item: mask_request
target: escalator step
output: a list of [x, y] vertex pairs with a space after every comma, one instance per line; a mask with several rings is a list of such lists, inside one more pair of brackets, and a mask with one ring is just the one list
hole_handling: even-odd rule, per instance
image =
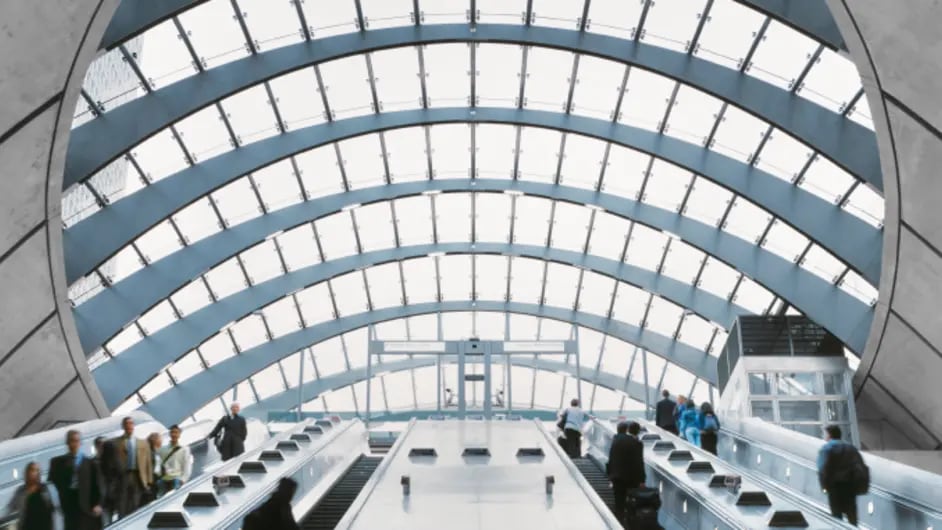
[[359, 494], [383, 458], [361, 455], [333, 487], [305, 517], [300, 526], [305, 530], [333, 529]]

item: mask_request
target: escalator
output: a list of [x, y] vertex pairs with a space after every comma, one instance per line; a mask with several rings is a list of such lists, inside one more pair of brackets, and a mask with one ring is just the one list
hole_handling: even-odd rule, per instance
[[583, 476], [594, 490], [613, 513], [614, 505], [614, 494], [607, 476], [602, 465], [594, 458], [590, 454], [584, 457], [571, 460]]
[[300, 525], [303, 530], [326, 530], [333, 529], [342, 518], [350, 506], [355, 500], [382, 460], [382, 457], [361, 455], [318, 503], [306, 515]]

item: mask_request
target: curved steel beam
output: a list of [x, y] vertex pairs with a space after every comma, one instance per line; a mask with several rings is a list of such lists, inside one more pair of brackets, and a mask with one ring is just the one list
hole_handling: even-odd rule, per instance
[[839, 337], [854, 351], [860, 351], [866, 334], [860, 326], [869, 326], [872, 309], [835, 286], [799, 266], [764, 249], [712, 226], [679, 215], [675, 212], [616, 196], [570, 187], [521, 181], [478, 179], [466, 182], [450, 180], [424, 181], [383, 186], [344, 193], [287, 207], [227, 229], [169, 255], [103, 291], [76, 309], [75, 318], [86, 352], [90, 353], [122, 326], [208, 269], [271, 234], [338, 211], [348, 205], [369, 203], [417, 194], [429, 189], [494, 191], [513, 190], [527, 194], [600, 207], [612, 214], [678, 235], [681, 239], [739, 270], [780, 296]]
[[[757, 168], [688, 142], [642, 129], [597, 119], [544, 111], [491, 108], [442, 108], [382, 113], [311, 126], [257, 142], [210, 159], [160, 180], [77, 223], [64, 233], [67, 278], [72, 283], [169, 215], [206, 194], [248, 173], [297, 153], [347, 138], [384, 130], [423, 125], [464, 122], [522, 125], [554, 129], [608, 141], [658, 157], [705, 177], [759, 205], [831, 251], [870, 282], [879, 279], [882, 232], [841, 208]], [[587, 202], [574, 197], [573, 202]]]
[[[457, 243], [404, 247], [350, 256], [299, 269], [247, 288], [209, 305], [177, 321], [146, 337], [116, 357], [94, 369], [93, 373], [105, 397], [121, 400], [148, 381], [155, 373], [216, 333], [224, 326], [268, 305], [297, 290], [323, 282], [348, 272], [394, 261], [418, 258], [435, 252], [458, 253], [479, 253], [523, 256], [566, 263], [598, 271], [602, 274], [617, 278], [624, 277], [663, 292], [672, 298], [666, 298], [711, 320], [722, 319], [723, 325], [728, 325], [735, 316], [752, 312], [698, 288], [615, 261], [574, 252], [535, 246], [486, 243]], [[699, 356], [681, 352], [672, 360], [693, 373], [702, 366]], [[82, 315], [82, 322], [89, 323], [98, 316], [93, 313]], [[125, 290], [124, 295], [132, 296], [133, 292]]]
[[[308, 346], [371, 324], [411, 316], [442, 312], [469, 311], [505, 312], [529, 315], [574, 323], [636, 345], [679, 365], [711, 384], [716, 384], [716, 359], [704, 352], [661, 335], [600, 316], [559, 308], [514, 302], [466, 301], [424, 303], [370, 311], [340, 318], [296, 331], [242, 352], [198, 373], [150, 400], [145, 409], [156, 418], [185, 416], [197, 404], [202, 405], [231, 387], [232, 383], [241, 381], [279, 360], [283, 359]], [[113, 409], [138, 388], [136, 386], [119, 396], [115, 379], [133, 375], [137, 367], [125, 364], [108, 378], [95, 376], [107, 401]], [[105, 364], [102, 368], [121, 359], [121, 354]]]
[[229, 95], [277, 76], [311, 65], [343, 57], [396, 47], [455, 42], [483, 42], [541, 46], [567, 50], [637, 66], [695, 87], [737, 106], [785, 131], [816, 150], [839, 166], [882, 191], [881, 172], [874, 133], [855, 122], [799, 96], [756, 78], [697, 57], [640, 42], [591, 33], [536, 26], [488, 24], [444, 24], [388, 28], [328, 37], [286, 46], [240, 59], [189, 77], [140, 97], [72, 130], [63, 183], [64, 189], [86, 179], [137, 144], [171, 124]]
[[[645, 386], [637, 381], [626, 380], [625, 375], [599, 371], [583, 366], [579, 374], [574, 364], [539, 357], [535, 358], [510, 358], [513, 366], [569, 375], [574, 378], [580, 377], [584, 382], [601, 386], [617, 392], [622, 392], [632, 399], [644, 403]], [[343, 388], [365, 381], [367, 377], [366, 367], [360, 367], [330, 375], [302, 384], [301, 399], [303, 403], [308, 403], [326, 392]], [[297, 407], [299, 399], [299, 389], [296, 385], [283, 391], [243, 408], [241, 414], [246, 417], [265, 419], [268, 411], [286, 411]], [[385, 374], [436, 366], [436, 359], [425, 356], [419, 356], [411, 358], [401, 359], [373, 364], [373, 378]], [[660, 398], [657, 387], [647, 389], [649, 403], [656, 403]], [[467, 362], [481, 362], [481, 360], [469, 357]], [[192, 410], [199, 410], [205, 403], [194, 407], [191, 403]], [[141, 410], [149, 411], [146, 403]]]
[[[297, 277], [291, 284], [305, 286], [323, 282], [343, 272], [395, 261], [424, 257], [432, 253], [465, 254], [487, 254], [526, 257], [555, 262], [593, 271], [658, 295], [680, 306], [687, 308], [706, 319], [727, 327], [737, 315], [752, 314], [749, 310], [696, 287], [649, 270], [618, 261], [583, 253], [540, 246], [502, 243], [468, 242], [464, 243], [446, 243], [400, 247], [363, 253], [309, 266], [292, 272]], [[208, 268], [201, 266], [220, 257], [215, 252], [219, 247], [200, 249], [159, 269], [149, 267], [152, 273], [129, 278], [100, 293], [74, 310], [80, 336], [88, 352], [94, 351], [135, 317], [173, 292], [164, 290], [166, 283], [173, 282], [180, 287]], [[222, 301], [232, 308], [234, 304], [227, 298]]]
[[128, 40], [140, 35], [149, 29], [191, 8], [206, 2], [208, 0], [164, 0], [154, 1], [122, 0], [117, 9], [102, 38], [99, 49], [104, 50], [109, 50]]
[[[801, 32], [833, 49], [847, 50], [845, 44], [824, 0], [806, 0], [798, 4], [784, 0], [735, 0]], [[99, 48], [108, 50], [185, 10], [200, 5], [208, 0], [163, 0], [159, 2], [141, 2], [134, 0], [123, 0], [105, 33]]]
[[736, 0], [736, 1], [760, 12], [812, 38], [834, 50], [846, 52], [847, 48], [843, 38], [829, 9], [824, 0], [796, 2], [788, 0]]

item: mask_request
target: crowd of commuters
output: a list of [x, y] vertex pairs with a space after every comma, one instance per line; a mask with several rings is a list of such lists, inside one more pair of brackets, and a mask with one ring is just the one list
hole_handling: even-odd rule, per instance
[[718, 433], [721, 427], [719, 419], [710, 403], [704, 402], [698, 409], [692, 399], [688, 399], [682, 395], [678, 396], [677, 401], [672, 400], [668, 390], [663, 390], [662, 398], [655, 407], [655, 422], [657, 426], [679, 436], [691, 443], [715, 455], [717, 454]]
[[[161, 433], [152, 432], [144, 440], [135, 436], [134, 418], [126, 417], [121, 421], [122, 435], [111, 439], [99, 437], [94, 440], [94, 454], [86, 455], [81, 452], [81, 433], [70, 429], [66, 435], [66, 453], [50, 460], [46, 482], [42, 481], [42, 470], [38, 462], [29, 462], [24, 473], [24, 483], [17, 489], [8, 507], [10, 512], [18, 514], [17, 530], [97, 530], [114, 521], [129, 515], [141, 507], [186, 483], [191, 476], [192, 460], [189, 448], [180, 442], [182, 428], [176, 424], [169, 428], [169, 443], [164, 445]], [[239, 404], [233, 403], [230, 409], [231, 413], [220, 420], [209, 437], [215, 441], [224, 461], [243, 453], [247, 429], [245, 420], [239, 414]]]

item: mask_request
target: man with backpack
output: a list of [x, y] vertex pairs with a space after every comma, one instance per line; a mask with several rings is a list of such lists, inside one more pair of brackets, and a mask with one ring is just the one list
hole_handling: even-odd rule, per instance
[[840, 520], [846, 515], [848, 522], [856, 526], [858, 522], [856, 496], [867, 493], [869, 486], [869, 469], [865, 464], [859, 450], [851, 444], [841, 440], [841, 429], [835, 425], [831, 425], [826, 428], [826, 444], [819, 450], [818, 461], [819, 482], [822, 488], [826, 490], [832, 515]]

